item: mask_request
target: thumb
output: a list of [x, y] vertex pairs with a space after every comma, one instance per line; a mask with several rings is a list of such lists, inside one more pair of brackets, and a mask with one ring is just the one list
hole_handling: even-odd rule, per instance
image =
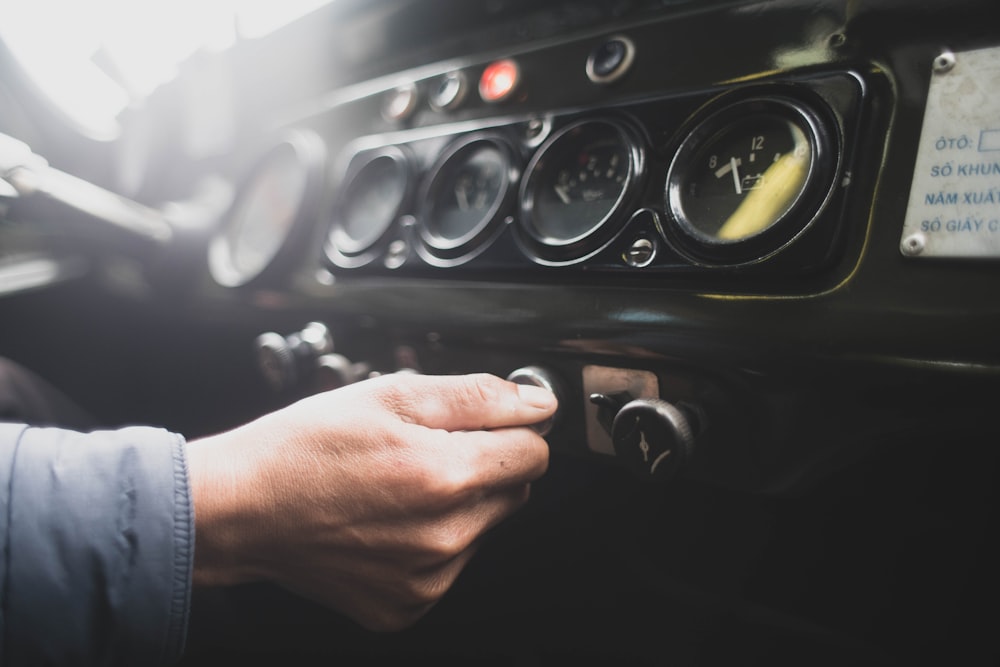
[[[549, 418], [557, 409], [557, 400], [553, 394], [539, 387], [516, 384], [488, 374], [473, 374], [457, 376], [395, 376], [376, 389], [376, 395], [383, 404], [405, 421], [431, 428], [451, 431], [484, 430], [535, 424]], [[390, 376], [371, 381], [377, 382]]]

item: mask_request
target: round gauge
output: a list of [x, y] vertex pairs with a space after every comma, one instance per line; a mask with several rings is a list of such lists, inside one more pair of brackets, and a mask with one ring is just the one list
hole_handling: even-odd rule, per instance
[[725, 108], [704, 120], [686, 139], [675, 156], [667, 180], [667, 203], [676, 224], [677, 238], [685, 249], [702, 258], [724, 262], [755, 260], [774, 252], [792, 239], [808, 225], [819, 203], [820, 195], [830, 182], [827, 160], [827, 141], [822, 125], [814, 114], [796, 102], [776, 98], [747, 100]]
[[254, 282], [277, 269], [281, 255], [290, 252], [304, 225], [304, 220], [315, 213], [315, 204], [319, 194], [322, 164], [325, 153], [322, 141], [314, 133], [296, 132], [285, 137], [262, 156], [240, 188], [218, 234], [210, 245], [208, 266], [213, 277], [221, 286], [234, 287]]
[[423, 207], [420, 214], [420, 234], [428, 252], [439, 259], [454, 259], [483, 247], [483, 242], [497, 226], [508, 198], [511, 183], [516, 174], [513, 167], [513, 153], [507, 144], [495, 138], [472, 137], [451, 148], [432, 170], [432, 175], [422, 196]]
[[332, 254], [339, 257], [357, 257], [369, 250], [382, 238], [399, 216], [406, 201], [410, 185], [410, 171], [404, 154], [397, 148], [392, 147], [366, 156], [360, 163], [356, 161], [345, 180], [335, 205], [333, 225], [330, 232], [329, 245]]
[[528, 166], [528, 174], [521, 190], [522, 228], [542, 260], [574, 260], [598, 248], [616, 232], [616, 222], [621, 220], [625, 202], [632, 193], [642, 167], [642, 154], [632, 134], [625, 126], [611, 120], [586, 120], [567, 126], [549, 138]]

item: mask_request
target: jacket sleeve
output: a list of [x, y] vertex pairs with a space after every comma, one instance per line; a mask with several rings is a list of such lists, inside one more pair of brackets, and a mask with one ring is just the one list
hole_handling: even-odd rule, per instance
[[193, 508], [190, 499], [183, 438], [163, 430], [141, 427], [85, 434], [66, 430], [0, 423], [0, 665], [166, 665], [178, 660], [183, 650], [189, 610], [194, 540]]

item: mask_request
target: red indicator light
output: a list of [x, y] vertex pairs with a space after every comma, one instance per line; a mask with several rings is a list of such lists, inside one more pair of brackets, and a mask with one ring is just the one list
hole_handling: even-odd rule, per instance
[[479, 83], [479, 90], [481, 98], [487, 102], [498, 102], [508, 97], [514, 90], [518, 83], [520, 74], [518, 65], [512, 60], [500, 60], [491, 64], [484, 70]]

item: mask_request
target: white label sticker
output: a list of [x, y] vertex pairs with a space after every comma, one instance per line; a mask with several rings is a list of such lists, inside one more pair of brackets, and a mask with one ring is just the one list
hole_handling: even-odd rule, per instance
[[1000, 47], [955, 53], [953, 66], [947, 57], [939, 58], [932, 73], [918, 153], [900, 247], [904, 255], [915, 257], [1000, 257]]

